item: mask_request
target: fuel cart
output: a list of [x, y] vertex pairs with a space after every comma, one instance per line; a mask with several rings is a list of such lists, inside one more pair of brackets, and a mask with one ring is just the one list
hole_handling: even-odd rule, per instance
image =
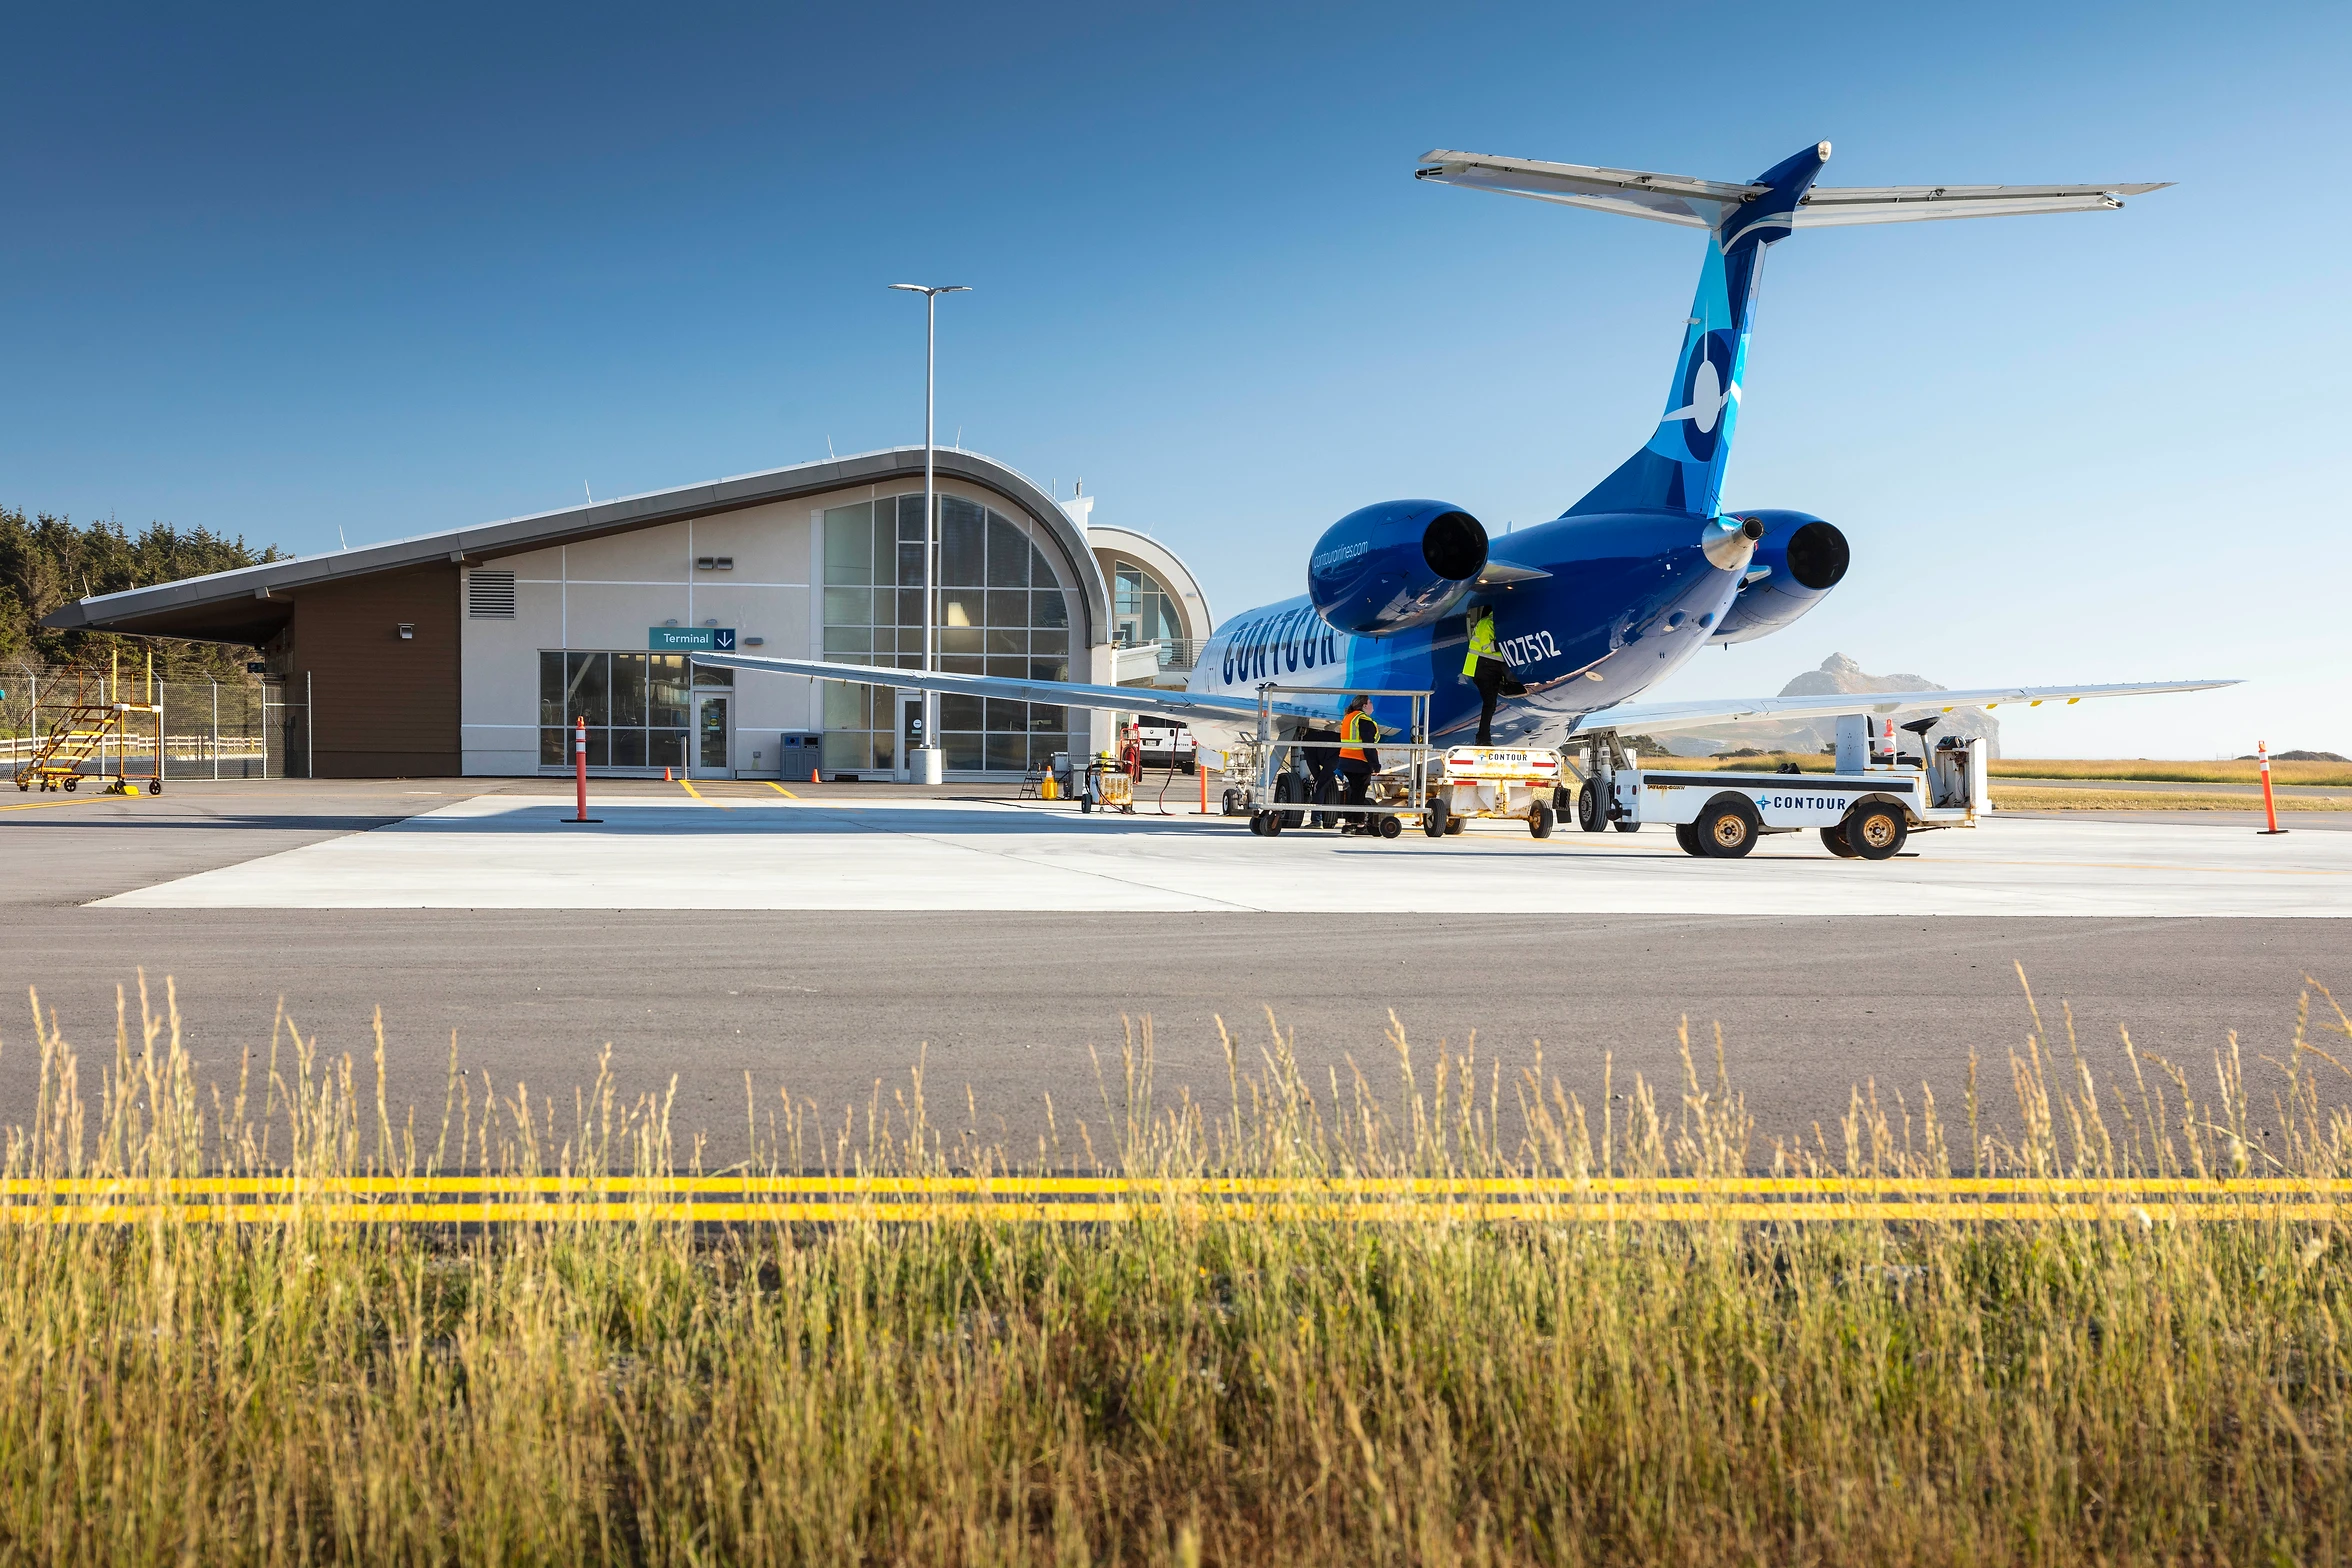
[[[1426, 763], [1433, 751], [1427, 742], [1429, 691], [1359, 687], [1294, 686], [1268, 682], [1258, 686], [1258, 733], [1234, 744], [1228, 751], [1227, 773], [1241, 773], [1247, 782], [1224, 791], [1223, 815], [1248, 817], [1252, 834], [1269, 837], [1304, 825], [1310, 813], [1338, 818], [1361, 816], [1375, 823], [1378, 837], [1394, 840], [1402, 835], [1404, 817], [1421, 815], [1427, 810]], [[1335, 800], [1314, 803], [1309, 779], [1297, 770], [1308, 751], [1338, 752], [1343, 743], [1276, 736], [1273, 703], [1277, 694], [1409, 698], [1410, 714], [1405, 742], [1379, 741], [1382, 765], [1369, 781], [1364, 805], [1344, 805]]]
[[1549, 838], [1556, 823], [1562, 761], [1556, 751], [1458, 745], [1447, 750], [1438, 765], [1423, 818], [1423, 831], [1432, 838], [1461, 833], [1470, 820], [1512, 820], [1524, 822], [1535, 839]]
[[1594, 749], [1595, 781], [1616, 825], [1636, 827], [1653, 822], [1671, 824], [1680, 847], [1693, 856], [1731, 859], [1745, 856], [1763, 836], [1813, 831], [1832, 855], [1880, 862], [1897, 855], [1913, 832], [1972, 827], [1990, 810], [1986, 741], [1948, 736], [1923, 758], [1903, 757], [1830, 773], [1714, 772], [1612, 767], [1611, 746]]

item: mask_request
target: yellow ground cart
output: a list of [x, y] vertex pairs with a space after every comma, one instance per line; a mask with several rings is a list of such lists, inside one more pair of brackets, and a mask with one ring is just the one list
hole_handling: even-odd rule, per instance
[[1510, 820], [1524, 822], [1535, 839], [1549, 838], [1557, 820], [1556, 807], [1561, 781], [1561, 761], [1557, 752], [1503, 747], [1454, 746], [1441, 758], [1422, 819], [1424, 833], [1433, 838], [1460, 833], [1467, 822], [1475, 820]]

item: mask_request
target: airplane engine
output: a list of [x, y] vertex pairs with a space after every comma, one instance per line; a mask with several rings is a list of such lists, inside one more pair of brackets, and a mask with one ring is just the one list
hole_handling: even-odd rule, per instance
[[1453, 607], [1487, 566], [1487, 532], [1473, 516], [1455, 507], [1434, 500], [1397, 500], [1361, 508], [1332, 525], [1318, 540], [1311, 558], [1307, 590], [1316, 609], [1332, 627], [1355, 636], [1378, 637], [1429, 624]]
[[1797, 511], [1763, 510], [1738, 513], [1762, 521], [1766, 532], [1755, 545], [1744, 583], [1709, 640], [1722, 645], [1747, 641], [1789, 625], [1808, 611], [1844, 578], [1851, 558], [1846, 538], [1833, 524]]

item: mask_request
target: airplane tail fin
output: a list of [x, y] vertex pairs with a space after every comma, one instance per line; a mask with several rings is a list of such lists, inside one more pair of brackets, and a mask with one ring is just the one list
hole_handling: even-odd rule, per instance
[[1742, 185], [1657, 173], [1439, 151], [1428, 153], [1415, 177], [1709, 230], [1711, 240], [1661, 420], [1647, 444], [1567, 511], [1569, 515], [1632, 510], [1670, 510], [1715, 515], [1734, 429], [1764, 250], [1796, 228], [2121, 208], [2121, 197], [2163, 188], [2162, 183], [2096, 185], [1815, 188], [1832, 148], [1823, 140]]
[[1724, 204], [1710, 225], [1711, 235], [1660, 423], [1647, 443], [1570, 509], [1569, 514], [1672, 509], [1711, 517], [1717, 511], [1736, 424], [1752, 323], [1766, 248], [1791, 233], [1798, 205], [1819, 175], [1830, 149], [1824, 141], [1761, 174], [1737, 204]]

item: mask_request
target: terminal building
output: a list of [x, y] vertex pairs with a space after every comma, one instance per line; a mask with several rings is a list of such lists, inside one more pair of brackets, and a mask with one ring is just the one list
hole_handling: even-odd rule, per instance
[[[922, 666], [923, 447], [863, 454], [84, 599], [49, 616], [51, 627], [255, 644], [310, 730], [290, 751], [320, 777], [497, 776], [571, 771], [570, 724], [586, 716], [591, 774], [658, 777], [666, 767], [697, 777], [908, 779], [917, 692], [694, 666], [692, 652], [718, 649], [907, 668]], [[1092, 496], [1057, 501], [1014, 470], [974, 453], [936, 451], [940, 552], [939, 660], [946, 671], [1115, 684], [1180, 684], [1213, 625], [1205, 592], [1176, 553], [1144, 533], [1091, 523]], [[940, 700], [941, 745], [949, 778], [1019, 777], [1063, 750], [1082, 754], [1110, 744], [1112, 714], [947, 695]]]

